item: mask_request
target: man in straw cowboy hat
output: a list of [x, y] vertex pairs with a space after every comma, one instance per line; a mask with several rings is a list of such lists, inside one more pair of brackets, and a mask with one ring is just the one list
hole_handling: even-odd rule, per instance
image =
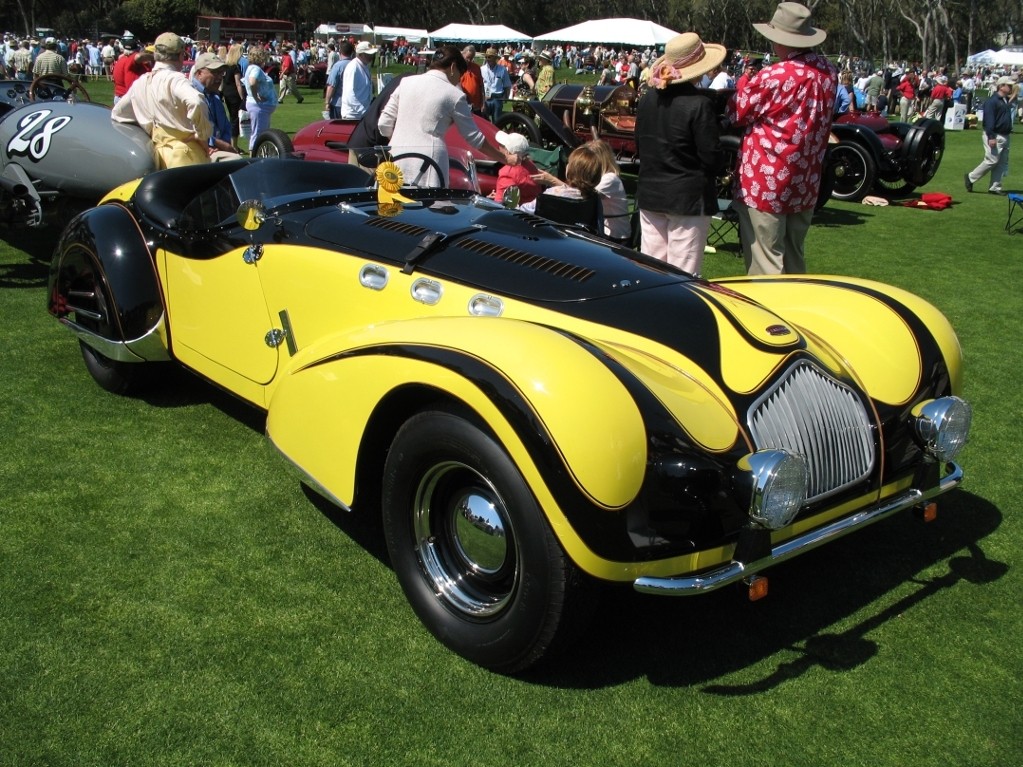
[[739, 215], [740, 235], [748, 274], [805, 273], [804, 243], [818, 196], [836, 96], [837, 70], [824, 56], [810, 51], [826, 39], [826, 32], [812, 26], [809, 9], [799, 3], [781, 2], [770, 22], [754, 24], [754, 28], [771, 42], [777, 63], [761, 70], [729, 102], [727, 112], [730, 122], [745, 129], [739, 165], [739, 193], [735, 207]]
[[637, 191], [643, 252], [672, 264], [692, 274], [698, 274], [701, 269], [711, 216], [718, 210], [715, 182], [722, 160], [718, 119], [712, 100], [699, 92], [694, 82], [723, 62], [727, 51], [722, 45], [704, 43], [696, 33], [684, 33], [673, 38], [667, 43], [664, 54], [652, 64], [648, 88], [640, 100], [636, 117], [636, 137], [638, 153], [641, 157]]

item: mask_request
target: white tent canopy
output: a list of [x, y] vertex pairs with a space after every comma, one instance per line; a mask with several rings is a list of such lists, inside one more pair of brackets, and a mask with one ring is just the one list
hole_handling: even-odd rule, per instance
[[610, 18], [589, 21], [537, 36], [534, 41], [568, 42], [602, 44], [622, 44], [641, 47], [652, 47], [664, 45], [679, 33], [647, 20], [631, 18]]
[[425, 40], [428, 35], [427, 30], [411, 28], [376, 25], [373, 29], [375, 35], [378, 40], [385, 40], [403, 38], [409, 41], [416, 41]]
[[528, 42], [533, 39], [504, 25], [482, 25], [460, 24], [452, 23], [428, 34], [433, 44], [444, 43], [511, 43]]
[[972, 65], [982, 65], [993, 64], [994, 62], [995, 51], [991, 49], [989, 49], [970, 55], [967, 59], [967, 64]]
[[998, 51], [994, 55], [994, 59], [993, 63], [997, 65], [1008, 66], [1018, 66], [1023, 65], [1023, 49], [1016, 47], [1011, 48], [1004, 48]]

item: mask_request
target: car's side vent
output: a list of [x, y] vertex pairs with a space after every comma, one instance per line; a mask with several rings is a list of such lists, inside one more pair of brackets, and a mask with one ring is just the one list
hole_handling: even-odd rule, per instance
[[457, 247], [482, 255], [518, 265], [557, 277], [582, 283], [588, 280], [595, 274], [594, 270], [574, 264], [570, 264], [546, 257], [480, 240], [471, 238], [458, 241]]
[[870, 416], [859, 398], [848, 388], [810, 364], [797, 362], [779, 382], [753, 404], [748, 415], [748, 423], [757, 448], [784, 448], [805, 457], [809, 471], [808, 500], [813, 501], [838, 491], [868, 476], [874, 465], [874, 448]]
[[365, 225], [404, 235], [418, 240], [426, 235], [431, 233], [431, 230], [423, 227], [402, 222], [395, 218], [382, 216], [372, 216], [364, 219]]

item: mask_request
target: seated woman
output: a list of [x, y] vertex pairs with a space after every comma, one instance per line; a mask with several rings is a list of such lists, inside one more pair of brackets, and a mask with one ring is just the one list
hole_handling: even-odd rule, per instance
[[620, 176], [620, 170], [612, 149], [604, 140], [594, 140], [588, 143], [596, 152], [602, 163], [602, 175], [595, 192], [600, 196], [604, 221], [604, 235], [622, 243], [630, 239], [632, 234], [627, 193]]
[[[577, 200], [588, 199], [600, 200], [597, 189], [603, 175], [603, 161], [595, 148], [589, 143], [575, 148], [569, 156], [566, 168], [566, 179], [562, 181], [542, 170], [536, 177], [539, 182], [551, 184], [540, 197], [550, 195]], [[600, 205], [597, 204], [597, 214], [596, 231], [601, 234], [604, 230], [604, 223]], [[520, 207], [531, 212], [539, 212], [537, 206], [539, 197], [530, 206], [526, 205]]]

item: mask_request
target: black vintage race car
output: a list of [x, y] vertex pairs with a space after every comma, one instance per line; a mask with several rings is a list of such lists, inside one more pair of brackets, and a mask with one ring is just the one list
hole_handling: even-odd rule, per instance
[[697, 595], [731, 584], [746, 584], [752, 597], [765, 594], [767, 568], [898, 512], [930, 506], [934, 497], [959, 485], [963, 472], [953, 461], [967, 438], [971, 408], [962, 400], [961, 350], [950, 324], [933, 306], [903, 290], [860, 279], [817, 276], [700, 280], [646, 256], [465, 191], [404, 187], [397, 165], [382, 161], [374, 179], [352, 165], [261, 159], [161, 171], [120, 187], [69, 224], [52, 256], [48, 311], [78, 340], [86, 367], [100, 385], [120, 394], [139, 389], [159, 363], [175, 361], [265, 411], [268, 438], [311, 484], [343, 508], [380, 516], [393, 568], [415, 612], [439, 641], [476, 663], [508, 673], [526, 668], [571, 638], [593, 604], [593, 584], [615, 581], [655, 595]]

